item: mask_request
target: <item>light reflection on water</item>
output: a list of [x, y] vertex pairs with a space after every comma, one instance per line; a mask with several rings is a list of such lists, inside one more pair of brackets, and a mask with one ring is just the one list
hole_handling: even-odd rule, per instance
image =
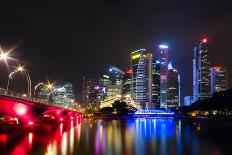
[[207, 128], [208, 124], [201, 123], [185, 122], [185, 121], [170, 119], [153, 119], [138, 119], [116, 120], [92, 120], [92, 119], [80, 121], [81, 120], [73, 121], [69, 123], [62, 123], [54, 127], [49, 125], [44, 127], [38, 131], [12, 133], [0, 133], [0, 149], [6, 151], [2, 154], [22, 155], [33, 154], [43, 154], [50, 155], [59, 154], [63, 155], [80, 154], [94, 154], [98, 155], [103, 154], [120, 154], [130, 155], [134, 154], [138, 155], [145, 154], [160, 154], [167, 155], [201, 154], [225, 154], [226, 150], [223, 147], [215, 145], [215, 143], [211, 143], [210, 137], [202, 131], [205, 127], [208, 131], [214, 132], [214, 128]]

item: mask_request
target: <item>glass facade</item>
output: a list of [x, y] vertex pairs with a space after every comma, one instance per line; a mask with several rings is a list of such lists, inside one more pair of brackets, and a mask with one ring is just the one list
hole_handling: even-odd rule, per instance
[[213, 93], [227, 90], [228, 85], [227, 76], [227, 68], [225, 67], [217, 66], [213, 66], [215, 67], [211, 67], [211, 93], [213, 96]]
[[203, 39], [199, 41], [194, 49], [193, 69], [193, 102], [197, 101], [198, 100], [203, 100], [208, 98], [211, 97], [211, 91], [210, 84], [211, 86], [210, 68], [210, 64], [208, 60], [208, 42], [206, 38], [203, 38]]

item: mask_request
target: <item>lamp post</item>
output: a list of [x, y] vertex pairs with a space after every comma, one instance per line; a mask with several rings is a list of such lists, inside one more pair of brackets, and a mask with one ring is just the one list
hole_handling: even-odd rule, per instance
[[[41, 82], [42, 83], [38, 83], [34, 88], [34, 96], [35, 98], [35, 93], [37, 88], [42, 85], [45, 87], [47, 87], [47, 89], [51, 90], [53, 87], [53, 85], [49, 83], [50, 84], [45, 84]], [[51, 93], [50, 91], [49, 95]]]
[[35, 97], [35, 93], [38, 86], [45, 85], [45, 84], [41, 82], [42, 83], [38, 83], [34, 88], [34, 92], [33, 96]]
[[8, 79], [6, 91], [6, 94], [8, 94], [9, 87], [10, 81], [12, 78], [13, 80], [13, 76], [14, 74], [19, 72], [24, 73], [25, 76], [27, 80], [27, 85], [28, 95], [30, 99], [31, 97], [31, 79], [29, 73], [21, 66], [18, 67], [18, 68], [10, 73]]

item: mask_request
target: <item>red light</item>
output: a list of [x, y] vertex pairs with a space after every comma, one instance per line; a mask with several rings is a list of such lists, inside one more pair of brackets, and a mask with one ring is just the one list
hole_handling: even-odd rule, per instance
[[133, 72], [131, 69], [129, 70], [128, 71], [127, 69], [126, 74], [132, 74]]
[[24, 105], [20, 103], [16, 104], [14, 107], [14, 111], [19, 115], [24, 115], [27, 111], [27, 107]]
[[207, 39], [205, 38], [204, 37], [202, 41], [205, 43], [207, 42]]
[[60, 121], [63, 121], [63, 118], [60, 118]]
[[73, 117], [70, 118], [73, 120]]
[[31, 121], [27, 124], [29, 125], [33, 125], [35, 123]]
[[215, 66], [214, 69], [217, 70], [221, 70], [221, 66]]

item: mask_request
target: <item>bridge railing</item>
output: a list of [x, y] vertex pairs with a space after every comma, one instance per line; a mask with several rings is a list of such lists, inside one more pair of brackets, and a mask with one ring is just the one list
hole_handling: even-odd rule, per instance
[[6, 89], [0, 88], [0, 95], [2, 95], [15, 98], [20, 99], [21, 99], [32, 102], [38, 103], [40, 104], [51, 105], [63, 108], [67, 108], [61, 105], [56, 104], [50, 101], [47, 101], [32, 97], [30, 97], [25, 94], [23, 94], [11, 91], [8, 90], [8, 92]]

